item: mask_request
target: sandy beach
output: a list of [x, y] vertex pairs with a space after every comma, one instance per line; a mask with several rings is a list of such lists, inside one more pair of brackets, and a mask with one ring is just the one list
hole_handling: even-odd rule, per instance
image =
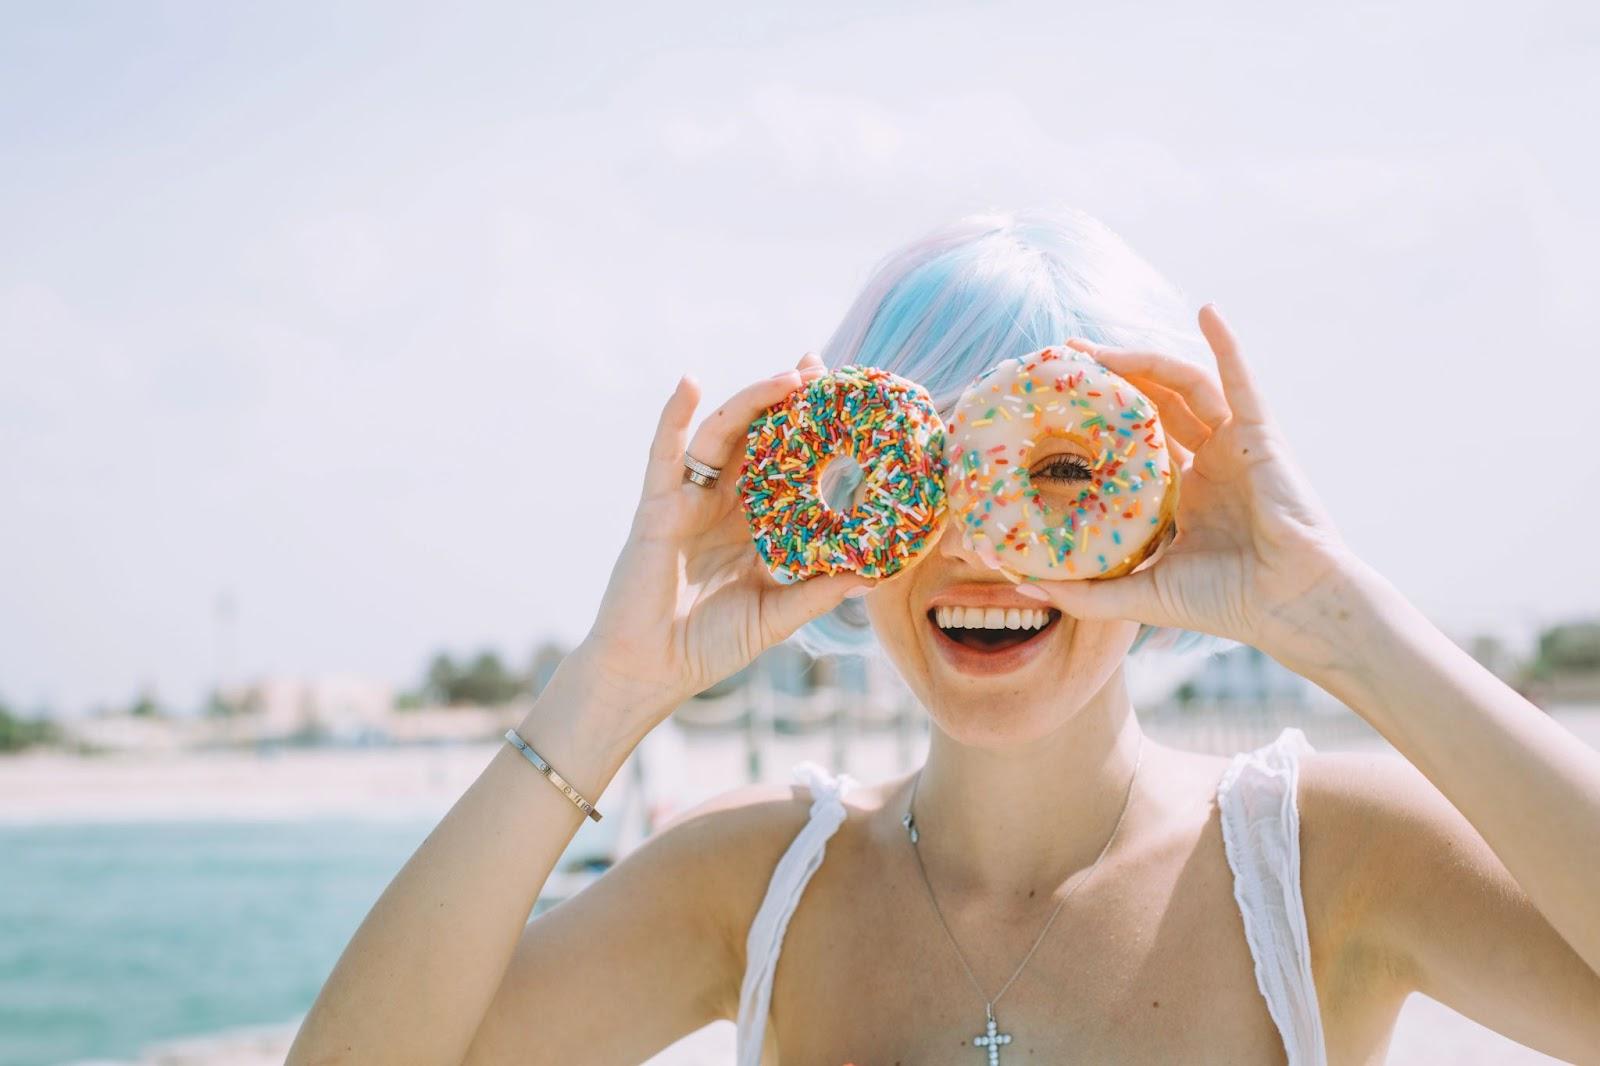
[[287, 750], [260, 754], [226, 750], [80, 756], [36, 751], [0, 759], [0, 821], [15, 823], [75, 821], [134, 821], [156, 819], [276, 819], [319, 816], [409, 817], [443, 813], [482, 770], [498, 745], [486, 742], [450, 746]]
[[[218, 818], [275, 819], [316, 816], [407, 817], [443, 814], [505, 742], [498, 739], [434, 745], [188, 750], [79, 756], [43, 750], [0, 756], [0, 823]], [[654, 801], [666, 808], [696, 802], [748, 780], [751, 754], [742, 733], [689, 730], [671, 718], [649, 733], [596, 803], [604, 811], [612, 790], [627, 791], [633, 762], [642, 762]], [[871, 732], [838, 739], [824, 730], [803, 735], [764, 735], [756, 753], [758, 781], [788, 782], [793, 764], [807, 758], [845, 770], [866, 782], [908, 772], [926, 753], [926, 733]], [[1394, 750], [1380, 737], [1348, 713], [1330, 716], [1267, 718], [1247, 727], [1189, 729], [1153, 715], [1144, 722], [1152, 739], [1193, 750], [1239, 750], [1272, 739], [1283, 723], [1302, 724], [1316, 750]], [[1559, 708], [1556, 718], [1587, 744], [1600, 747], [1600, 708]]]

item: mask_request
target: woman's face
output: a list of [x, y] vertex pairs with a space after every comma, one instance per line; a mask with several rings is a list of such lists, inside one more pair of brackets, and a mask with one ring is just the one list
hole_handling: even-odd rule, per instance
[[[1092, 621], [1073, 618], [1042, 602], [1019, 594], [1016, 585], [962, 546], [959, 526], [953, 520], [924, 559], [874, 588], [865, 598], [865, 608], [880, 644], [917, 697], [947, 735], [964, 744], [993, 747], [1023, 743], [1056, 730], [1098, 692], [1120, 664], [1138, 633], [1139, 623], [1127, 620]], [[1084, 445], [1067, 438], [1040, 439], [1029, 459], [1029, 475], [1049, 515], [1067, 514], [1090, 477], [1094, 457]]]

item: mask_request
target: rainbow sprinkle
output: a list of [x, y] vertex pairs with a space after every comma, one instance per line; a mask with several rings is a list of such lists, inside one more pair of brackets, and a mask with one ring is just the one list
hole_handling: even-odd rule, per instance
[[[1066, 348], [1045, 348], [1024, 357], [1002, 361], [975, 381], [958, 401], [950, 428], [951, 463], [950, 506], [966, 546], [1011, 578], [1093, 577], [1107, 572], [1142, 553], [1159, 533], [1159, 515], [1139, 523], [1143, 507], [1158, 512], [1174, 476], [1154, 404], [1136, 388], [1085, 354]], [[1058, 497], [1052, 514], [1029, 475], [1029, 465], [1038, 438], [1061, 435], [1073, 440], [1093, 458], [1084, 457], [1091, 474], [1071, 498]]]
[[[876, 367], [845, 366], [804, 386], [757, 418], [750, 427], [739, 489], [753, 541], [764, 564], [781, 581], [797, 581], [816, 574], [851, 572], [874, 578], [893, 575], [929, 546], [942, 525], [946, 507], [945, 428], [928, 394], [919, 385]], [[819, 480], [829, 461], [849, 455], [864, 471], [859, 503], [846, 511], [833, 510], [822, 499]]]

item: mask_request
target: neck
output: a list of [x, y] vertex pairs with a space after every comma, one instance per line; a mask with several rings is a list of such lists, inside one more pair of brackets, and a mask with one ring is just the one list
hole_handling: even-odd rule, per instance
[[[1012, 898], [1047, 895], [1069, 877], [1093, 864], [1111, 837], [1125, 806], [1138, 805], [1139, 781], [1129, 790], [1143, 735], [1126, 690], [1120, 665], [1098, 693], [1052, 733], [1008, 748], [981, 748], [960, 744], [935, 726], [911, 803], [923, 862], [941, 898]], [[1118, 840], [1129, 834], [1131, 811], [1118, 831]]]

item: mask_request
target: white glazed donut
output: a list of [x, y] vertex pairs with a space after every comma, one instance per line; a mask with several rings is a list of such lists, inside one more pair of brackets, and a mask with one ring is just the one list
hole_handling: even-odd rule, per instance
[[961, 396], [949, 427], [949, 505], [966, 547], [1014, 581], [1027, 577], [1049, 580], [1107, 578], [1130, 572], [1153, 553], [1174, 529], [1179, 484], [1154, 403], [1126, 381], [1085, 354], [1062, 345], [1001, 362], [975, 381]]

